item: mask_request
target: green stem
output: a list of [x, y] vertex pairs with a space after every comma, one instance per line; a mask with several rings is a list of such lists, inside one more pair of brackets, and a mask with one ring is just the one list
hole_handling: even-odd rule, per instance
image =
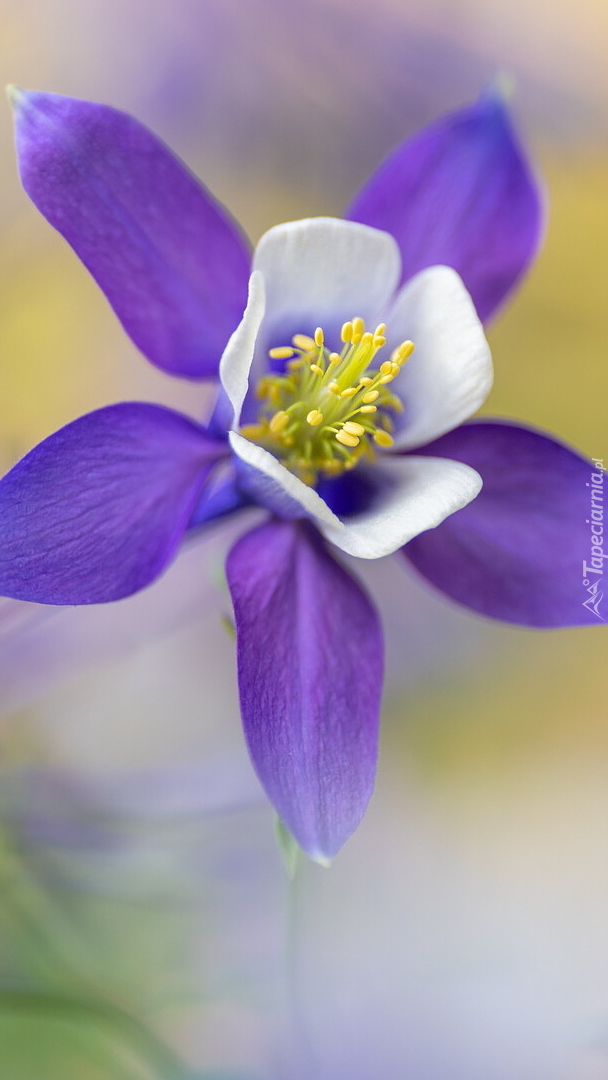
[[301, 861], [287, 881], [286, 915], [285, 971], [289, 1027], [291, 1032], [291, 1057], [293, 1064], [293, 1075], [299, 1079], [307, 1080], [314, 1075], [312, 1048], [304, 1020], [304, 1003], [302, 994], [299, 967], [299, 934], [301, 922], [303, 866]]
[[19, 1013], [63, 1019], [99, 1022], [118, 1033], [126, 1044], [130, 1044], [153, 1068], [157, 1076], [163, 1080], [194, 1080], [195, 1074], [185, 1067], [180, 1058], [142, 1022], [111, 1003], [94, 1001], [62, 995], [40, 992], [0, 990], [0, 1010], [11, 1010]]

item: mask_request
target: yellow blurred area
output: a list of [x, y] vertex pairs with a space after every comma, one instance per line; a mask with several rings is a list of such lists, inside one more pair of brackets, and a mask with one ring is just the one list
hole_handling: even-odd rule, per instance
[[32, 206], [5, 235], [0, 266], [0, 294], [2, 301], [0, 329], [0, 468], [6, 469], [37, 442], [81, 414], [114, 401], [137, 399], [156, 401], [200, 415], [209, 389], [166, 376], [152, 367], [130, 342], [95, 283], [64, 241], [53, 232]]
[[605, 404], [608, 381], [606, 350], [608, 342], [608, 306], [606, 302], [606, 264], [608, 257], [608, 156], [570, 152], [568, 156], [546, 156], [541, 165], [549, 199], [547, 238], [537, 264], [489, 335], [495, 363], [495, 387], [482, 412], [519, 418], [548, 429], [592, 456], [608, 458], [608, 433]]
[[470, 787], [479, 785], [487, 793], [500, 781], [507, 785], [517, 783], [520, 772], [533, 762], [540, 778], [549, 763], [557, 759], [573, 764], [575, 759], [608, 769], [608, 733], [605, 703], [608, 690], [604, 635], [586, 628], [554, 632], [525, 631], [514, 628], [502, 628], [495, 636], [498, 649], [484, 670], [444, 679], [392, 707], [391, 739], [401, 746], [410, 765], [413, 757], [421, 773], [440, 786]]
[[95, 305], [89, 305], [87, 291], [81, 284], [83, 271], [67, 253], [64, 261], [53, 245], [29, 259], [22, 256], [16, 242], [14, 246], [9, 242], [5, 248], [4, 272], [0, 283], [3, 299], [3, 316], [0, 322], [2, 457], [5, 466], [25, 452], [31, 444], [72, 414], [77, 416], [83, 403], [79, 389], [86, 381], [92, 392], [99, 391], [103, 371], [90, 360], [95, 358]]

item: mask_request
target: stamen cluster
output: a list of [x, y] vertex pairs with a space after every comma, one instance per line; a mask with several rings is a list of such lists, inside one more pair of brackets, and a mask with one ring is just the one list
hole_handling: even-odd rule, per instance
[[378, 351], [386, 344], [385, 324], [379, 324], [373, 333], [366, 331], [364, 319], [357, 317], [343, 324], [341, 332], [342, 349], [339, 353], [326, 348], [323, 328], [317, 328], [313, 338], [303, 334], [294, 335], [291, 345], [270, 349], [270, 359], [286, 360], [286, 371], [280, 374], [268, 374], [261, 379], [256, 391], [263, 404], [257, 422], [241, 429], [243, 435], [267, 449], [281, 460], [283, 464], [307, 484], [314, 485], [319, 475], [334, 476], [354, 467], [362, 456], [373, 460], [376, 445], [385, 448], [392, 446], [392, 420], [389, 413], [402, 411], [402, 402], [387, 388], [415, 348], [411, 341], [404, 341], [375, 371], [369, 368]]

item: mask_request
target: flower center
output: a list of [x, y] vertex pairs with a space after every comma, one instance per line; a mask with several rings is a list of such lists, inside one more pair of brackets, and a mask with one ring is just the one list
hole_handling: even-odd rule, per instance
[[354, 467], [362, 457], [373, 460], [376, 446], [386, 448], [392, 445], [392, 413], [402, 411], [402, 401], [387, 388], [415, 348], [411, 341], [405, 341], [375, 370], [369, 369], [377, 353], [386, 343], [385, 324], [378, 325], [373, 333], [366, 331], [363, 319], [357, 317], [341, 326], [342, 352], [328, 351], [323, 330], [317, 327], [313, 338], [303, 334], [293, 335], [292, 345], [270, 349], [269, 357], [287, 361], [285, 374], [266, 374], [259, 382], [256, 392], [262, 403], [257, 423], [241, 427], [241, 434], [262, 446], [282, 461], [285, 466], [307, 484], [314, 485], [319, 475], [334, 476]]

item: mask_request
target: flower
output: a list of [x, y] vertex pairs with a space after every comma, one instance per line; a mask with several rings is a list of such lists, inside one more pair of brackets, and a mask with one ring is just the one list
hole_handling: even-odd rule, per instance
[[482, 405], [491, 385], [491, 360], [480, 322], [494, 313], [528, 267], [539, 241], [542, 219], [538, 189], [499, 97], [493, 93], [431, 126], [397, 149], [355, 199], [345, 221], [323, 217], [276, 226], [260, 239], [251, 264], [245, 240], [225, 211], [156, 137], [132, 118], [112, 108], [47, 94], [14, 92], [20, 170], [25, 189], [48, 220], [63, 234], [99, 283], [130, 336], [152, 363], [174, 376], [221, 378], [220, 396], [207, 428], [158, 404], [119, 403], [79, 418], [36, 447], [0, 481], [0, 593], [49, 604], [87, 604], [117, 600], [149, 584], [171, 561], [185, 534], [253, 502], [272, 513], [233, 545], [226, 566], [236, 619], [239, 686], [245, 734], [254, 766], [274, 807], [302, 848], [321, 863], [330, 859], [358, 824], [373, 790], [382, 676], [382, 633], [373, 602], [327, 546], [367, 559], [398, 552], [449, 596], [486, 615], [535, 627], [597, 623], [581, 585], [581, 569], [591, 552], [588, 487], [593, 466], [573, 451], [542, 433], [501, 421], [464, 422]]

